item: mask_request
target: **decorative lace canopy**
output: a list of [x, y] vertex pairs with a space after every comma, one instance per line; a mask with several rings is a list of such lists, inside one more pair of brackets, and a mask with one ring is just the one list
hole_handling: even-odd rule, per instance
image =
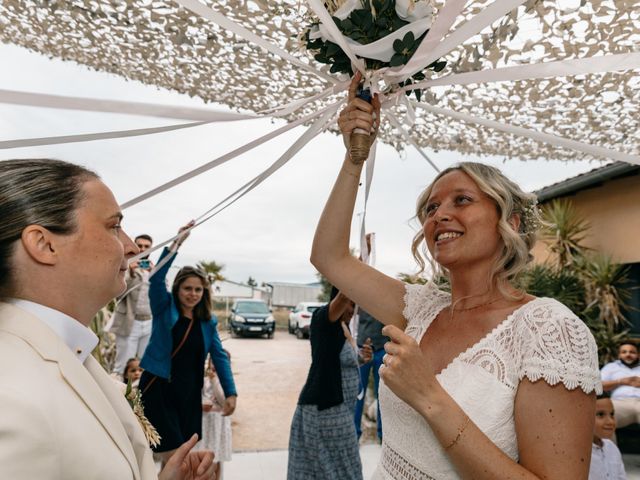
[[[299, 37], [311, 19], [305, 3], [298, 0], [204, 0], [202, 4], [289, 53], [312, 68], [305, 69], [241, 37], [175, 2], [158, 0], [3, 0], [0, 4], [0, 40], [135, 80], [189, 94], [239, 110], [258, 112], [286, 105], [294, 100], [311, 97], [331, 86], [327, 76], [314, 73], [326, 69], [303, 50]], [[436, 107], [635, 155], [640, 154], [640, 79], [637, 68], [627, 70], [554, 77], [477, 84], [441, 86], [426, 89], [422, 101]], [[496, 68], [608, 55], [640, 52], [640, 0], [529, 0], [446, 54], [447, 67], [440, 73], [427, 72], [428, 79]], [[408, 129], [415, 144], [437, 150], [453, 150], [464, 154], [497, 155], [526, 159], [545, 158], [573, 159], [599, 158], [485, 126], [418, 107], [415, 124]], [[451, 30], [487, 9], [492, 0], [468, 1]], [[407, 143], [394, 126], [386, 122], [379, 138], [400, 149]], [[335, 95], [309, 103], [286, 118], [291, 122], [335, 100]], [[406, 113], [406, 105], [397, 105], [390, 110], [402, 119]], [[443, 8], [444, 0], [436, 0], [436, 10]]]

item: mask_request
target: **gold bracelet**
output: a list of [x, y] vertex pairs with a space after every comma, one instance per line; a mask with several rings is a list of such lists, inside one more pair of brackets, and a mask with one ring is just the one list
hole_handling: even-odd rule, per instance
[[457, 435], [453, 441], [447, 446], [443, 450], [448, 450], [455, 446], [458, 442], [462, 435], [464, 431], [470, 422], [470, 417], [466, 415], [466, 420], [462, 426], [458, 431]]

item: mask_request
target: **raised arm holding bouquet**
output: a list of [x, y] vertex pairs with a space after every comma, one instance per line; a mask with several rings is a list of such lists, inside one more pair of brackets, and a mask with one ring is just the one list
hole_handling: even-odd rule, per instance
[[[386, 326], [382, 332], [390, 338], [381, 372], [380, 399], [384, 421], [382, 454], [374, 479], [395, 479], [416, 478], [446, 480], [544, 479], [549, 480], [586, 479], [588, 474], [596, 392], [601, 392], [595, 341], [585, 324], [563, 305], [552, 299], [534, 297], [514, 287], [514, 280], [529, 260], [539, 220], [534, 198], [492, 166], [466, 162], [442, 171], [418, 198], [416, 215], [423, 227], [414, 238], [412, 252], [423, 269], [426, 262], [418, 252], [428, 250], [435, 272], [447, 276], [452, 293], [442, 292], [432, 280], [425, 285], [407, 285], [353, 258], [349, 252], [349, 233], [362, 165], [354, 164], [347, 154], [317, 227], [310, 261], [328, 280]], [[346, 140], [355, 128], [374, 129], [374, 113], [380, 108], [355, 97], [359, 79], [356, 75], [351, 85], [348, 105], [340, 115], [339, 126]]]
[[[425, 0], [330, 0], [323, 3], [338, 31], [332, 33], [330, 27], [318, 20], [312, 21], [311, 26], [303, 32], [302, 38], [307, 50], [312, 53], [318, 62], [331, 65], [330, 73], [346, 74], [352, 77], [358, 70], [362, 76], [356, 95], [364, 101], [371, 102], [373, 95], [381, 89], [388, 93], [425, 79], [424, 71], [429, 69], [439, 72], [445, 67], [446, 61], [436, 61], [401, 81], [395, 81], [389, 84], [383, 81], [383, 74], [390, 68], [404, 66], [412, 57], [429, 31], [433, 14], [431, 3]], [[351, 134], [348, 148], [353, 162], [359, 164], [367, 159], [371, 142], [370, 132], [361, 128], [355, 128]], [[407, 91], [407, 95], [413, 93], [419, 101], [421, 95], [421, 90]], [[342, 41], [350, 52], [348, 54], [341, 46]], [[340, 34], [344, 37], [341, 39], [335, 38]]]

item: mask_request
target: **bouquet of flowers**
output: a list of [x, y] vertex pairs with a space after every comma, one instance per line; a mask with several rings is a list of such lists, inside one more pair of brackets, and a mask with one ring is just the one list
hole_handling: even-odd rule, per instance
[[[433, 14], [433, 8], [428, 0], [326, 0], [324, 4], [336, 25], [355, 54], [364, 59], [367, 70], [375, 71], [388, 67], [399, 67], [405, 65], [413, 55], [428, 32]], [[312, 21], [311, 25], [303, 32], [302, 36], [306, 49], [314, 54], [314, 58], [319, 62], [331, 65], [330, 72], [353, 75], [352, 62], [319, 21]], [[425, 76], [422, 70], [397, 85], [404, 86], [424, 80]], [[435, 61], [425, 68], [439, 72], [445, 67], [446, 61]], [[420, 101], [421, 90], [407, 91], [408, 96], [413, 92]]]

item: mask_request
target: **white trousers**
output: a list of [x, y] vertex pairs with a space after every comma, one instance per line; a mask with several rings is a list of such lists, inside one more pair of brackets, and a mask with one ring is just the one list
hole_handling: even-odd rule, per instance
[[124, 336], [116, 335], [116, 355], [114, 371], [123, 376], [126, 363], [129, 359], [134, 357], [141, 358], [149, 342], [152, 326], [152, 319], [141, 321], [135, 319], [129, 336]]

